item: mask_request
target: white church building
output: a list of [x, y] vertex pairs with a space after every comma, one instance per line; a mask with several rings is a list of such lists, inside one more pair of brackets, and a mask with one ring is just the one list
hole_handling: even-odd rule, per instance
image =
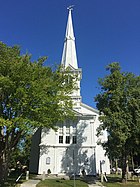
[[73, 108], [76, 115], [76, 120], [67, 120], [61, 124], [57, 124], [58, 129], [56, 133], [53, 129], [38, 129], [33, 137], [31, 149], [31, 153], [30, 166], [29, 168], [30, 172], [41, 174], [51, 171], [51, 174], [62, 175], [73, 175], [71, 174], [81, 175], [83, 169], [87, 175], [93, 175], [100, 174], [102, 169], [102, 172], [110, 173], [110, 165], [109, 160], [107, 156], [105, 156], [105, 152], [101, 146], [97, 144], [99, 140], [103, 141], [107, 141], [107, 134], [106, 130], [100, 137], [96, 137], [97, 131], [96, 131], [100, 124], [99, 118], [99, 114], [98, 110], [91, 107], [83, 103], [82, 102], [82, 98], [80, 92], [80, 82], [82, 75], [82, 71], [78, 66], [76, 50], [72, 19], [72, 8], [69, 8], [68, 20], [67, 23], [66, 32], [62, 57], [61, 63], [65, 68], [69, 67], [71, 69], [72, 73], [76, 73], [79, 77], [79, 81], [77, 83], [78, 89], [73, 92], [72, 97], [74, 103]]

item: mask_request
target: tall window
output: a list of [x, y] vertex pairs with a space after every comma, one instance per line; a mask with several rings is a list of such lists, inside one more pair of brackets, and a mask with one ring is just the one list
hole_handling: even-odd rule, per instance
[[73, 144], [76, 144], [77, 142], [77, 137], [75, 136], [71, 137], [73, 138], [72, 141]]
[[66, 134], [69, 135], [70, 133], [70, 126], [68, 124], [66, 127]]
[[59, 143], [63, 143], [63, 136], [59, 136]]
[[76, 135], [76, 125], [73, 125], [73, 135]]
[[66, 136], [66, 144], [70, 144], [70, 136]]
[[58, 130], [59, 134], [59, 143], [63, 144], [63, 125], [59, 126], [59, 130], [58, 128], [59, 132]]
[[72, 143], [75, 144], [77, 143], [77, 137], [76, 133], [77, 129], [76, 128], [76, 124], [73, 125], [73, 130]]
[[59, 128], [59, 134], [62, 135], [63, 135], [63, 127], [61, 125]]

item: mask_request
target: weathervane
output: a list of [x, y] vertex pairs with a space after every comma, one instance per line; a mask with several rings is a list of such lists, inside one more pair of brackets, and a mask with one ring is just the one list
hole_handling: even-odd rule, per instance
[[74, 5], [70, 5], [70, 6], [66, 8], [71, 11], [72, 10], [73, 10]]

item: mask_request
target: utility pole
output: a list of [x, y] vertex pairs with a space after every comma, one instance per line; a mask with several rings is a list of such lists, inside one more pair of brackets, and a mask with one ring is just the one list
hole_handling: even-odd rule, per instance
[[74, 187], [76, 187], [75, 178], [75, 159], [74, 148], [73, 150], [73, 168], [74, 180], [73, 178], [74, 183]]

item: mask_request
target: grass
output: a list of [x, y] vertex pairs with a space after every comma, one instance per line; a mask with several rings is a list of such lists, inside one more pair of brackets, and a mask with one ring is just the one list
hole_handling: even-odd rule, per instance
[[116, 175], [112, 175], [111, 177], [111, 175], [107, 177], [108, 181], [109, 182], [104, 182], [103, 185], [107, 187], [140, 187], [140, 183], [138, 183], [138, 179], [136, 176], [135, 180], [128, 180], [127, 183], [122, 183], [121, 181], [121, 177]]
[[[72, 180], [55, 179], [47, 179], [43, 181], [42, 181], [36, 185], [38, 186], [36, 187], [74, 187], [74, 181]], [[75, 180], [75, 186], [78, 187], [88, 187], [87, 183], [84, 182], [79, 180]]]
[[[125, 184], [121, 183], [121, 176], [117, 175], [109, 175], [108, 177], [107, 175], [108, 182], [104, 182], [103, 185], [107, 187], [140, 187], [140, 183], [138, 183], [138, 179], [136, 176], [134, 181], [130, 180], [128, 180], [127, 184]], [[45, 180], [40, 182], [37, 186], [38, 187], [74, 187], [74, 182], [73, 180], [55, 179], [47, 179]], [[19, 182], [17, 185], [15, 182], [19, 174], [15, 173], [13, 175], [9, 176], [8, 181], [1, 185], [0, 183], [0, 187], [19, 187], [21, 183], [25, 181], [25, 175], [23, 175], [19, 181]], [[76, 187], [88, 187], [87, 183], [84, 182], [79, 180], [75, 180]], [[31, 178], [34, 179], [35, 177], [35, 175], [30, 175], [30, 180]]]
[[25, 180], [25, 175], [23, 175], [20, 179], [18, 183], [16, 183], [16, 179], [17, 179], [19, 175], [16, 173], [14, 173], [9, 176], [7, 181], [2, 184], [0, 184], [0, 187], [19, 187], [21, 183], [23, 183]]

